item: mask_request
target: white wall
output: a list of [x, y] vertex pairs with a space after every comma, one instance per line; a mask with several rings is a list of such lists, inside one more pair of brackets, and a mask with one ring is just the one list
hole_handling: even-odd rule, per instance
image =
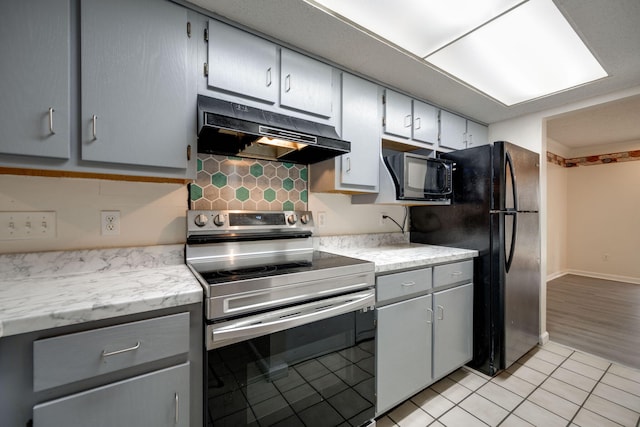
[[602, 278], [640, 283], [640, 161], [576, 167], [567, 169], [568, 184], [567, 197], [567, 265], [565, 269], [569, 272]]
[[[0, 253], [10, 253], [114, 247], [141, 246], [184, 243], [186, 239], [186, 224], [185, 215], [188, 205], [187, 185], [175, 184], [129, 182], [91, 179], [4, 175], [0, 175], [0, 211], [56, 211], [57, 232], [55, 238], [28, 240], [0, 240]], [[383, 211], [400, 223], [404, 217], [404, 208], [396, 206], [351, 205], [349, 196], [337, 194], [326, 194], [310, 193], [308, 206], [316, 216], [319, 211], [325, 212], [326, 226], [316, 229], [316, 235], [356, 234], [391, 232], [400, 232], [399, 228], [389, 220], [385, 220], [381, 226], [379, 217]], [[121, 214], [121, 233], [117, 236], [101, 236], [100, 231], [100, 214], [101, 210], [119, 210]]]
[[[57, 215], [57, 233], [55, 238], [28, 240], [0, 240], [0, 253], [4, 253], [113, 247], [139, 246], [181, 243], [185, 241], [186, 229], [185, 213], [187, 208], [187, 189], [185, 185], [177, 184], [143, 183], [90, 179], [0, 175], [0, 211], [55, 211]], [[100, 231], [100, 210], [119, 210], [121, 214], [121, 231], [119, 236], [101, 236]]]
[[550, 280], [563, 274], [567, 271], [568, 267], [567, 256], [567, 245], [569, 241], [568, 234], [567, 214], [568, 176], [570, 169], [554, 164], [547, 164], [547, 238], [547, 255], [546, 280]]

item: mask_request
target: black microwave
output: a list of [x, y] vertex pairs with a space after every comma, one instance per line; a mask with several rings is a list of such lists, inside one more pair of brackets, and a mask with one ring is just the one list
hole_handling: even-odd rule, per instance
[[384, 162], [392, 177], [396, 188], [396, 199], [401, 200], [428, 201], [443, 201], [451, 199], [452, 191], [452, 172], [454, 163], [449, 160], [428, 157], [408, 152], [396, 152], [398, 153], [383, 156]]

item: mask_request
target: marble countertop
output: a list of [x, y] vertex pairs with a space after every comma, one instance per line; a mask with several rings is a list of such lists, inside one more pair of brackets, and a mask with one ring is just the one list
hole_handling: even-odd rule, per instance
[[203, 297], [202, 287], [184, 263], [184, 245], [164, 245], [151, 247], [0, 255], [0, 337], [137, 313], [201, 302]]
[[409, 269], [473, 258], [479, 254], [476, 250], [472, 250], [422, 244], [410, 243], [408, 239], [408, 234], [389, 233], [385, 234], [361, 235], [355, 236], [332, 236], [319, 238], [316, 245], [319, 250], [374, 262], [376, 274], [400, 270]]

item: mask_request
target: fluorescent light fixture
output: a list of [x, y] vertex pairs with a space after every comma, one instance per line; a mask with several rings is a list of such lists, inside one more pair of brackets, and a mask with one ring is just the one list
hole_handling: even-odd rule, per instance
[[427, 61], [451, 75], [508, 106], [561, 91], [605, 77], [607, 73], [593, 56], [551, 0], [531, 0], [427, 57]]
[[370, 32], [415, 55], [422, 58], [469, 32], [493, 18], [523, 2], [524, 0], [361, 0], [307, 0], [308, 3], [315, 5], [365, 29]]
[[607, 76], [606, 72], [590, 52], [551, 0], [395, 0], [304, 0], [310, 3], [426, 61], [453, 77], [508, 106], [534, 99], [581, 85]]

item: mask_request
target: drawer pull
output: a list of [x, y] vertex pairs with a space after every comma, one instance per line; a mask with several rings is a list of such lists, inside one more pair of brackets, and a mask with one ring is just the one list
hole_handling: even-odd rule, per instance
[[123, 349], [110, 352], [106, 352], [104, 349], [102, 352], [102, 357], [106, 357], [131, 351], [136, 350], [140, 347], [141, 343], [138, 340], [135, 345], [131, 347]]
[[456, 272], [452, 272], [451, 275], [452, 276], [454, 277], [459, 276], [463, 274], [461, 271], [454, 271]]
[[174, 424], [177, 425], [178, 425], [179, 421], [179, 397], [178, 393], [175, 393], [175, 415]]
[[414, 286], [416, 283], [413, 281], [407, 281], [409, 282], [405, 282], [401, 284], [403, 287], [407, 287]]

